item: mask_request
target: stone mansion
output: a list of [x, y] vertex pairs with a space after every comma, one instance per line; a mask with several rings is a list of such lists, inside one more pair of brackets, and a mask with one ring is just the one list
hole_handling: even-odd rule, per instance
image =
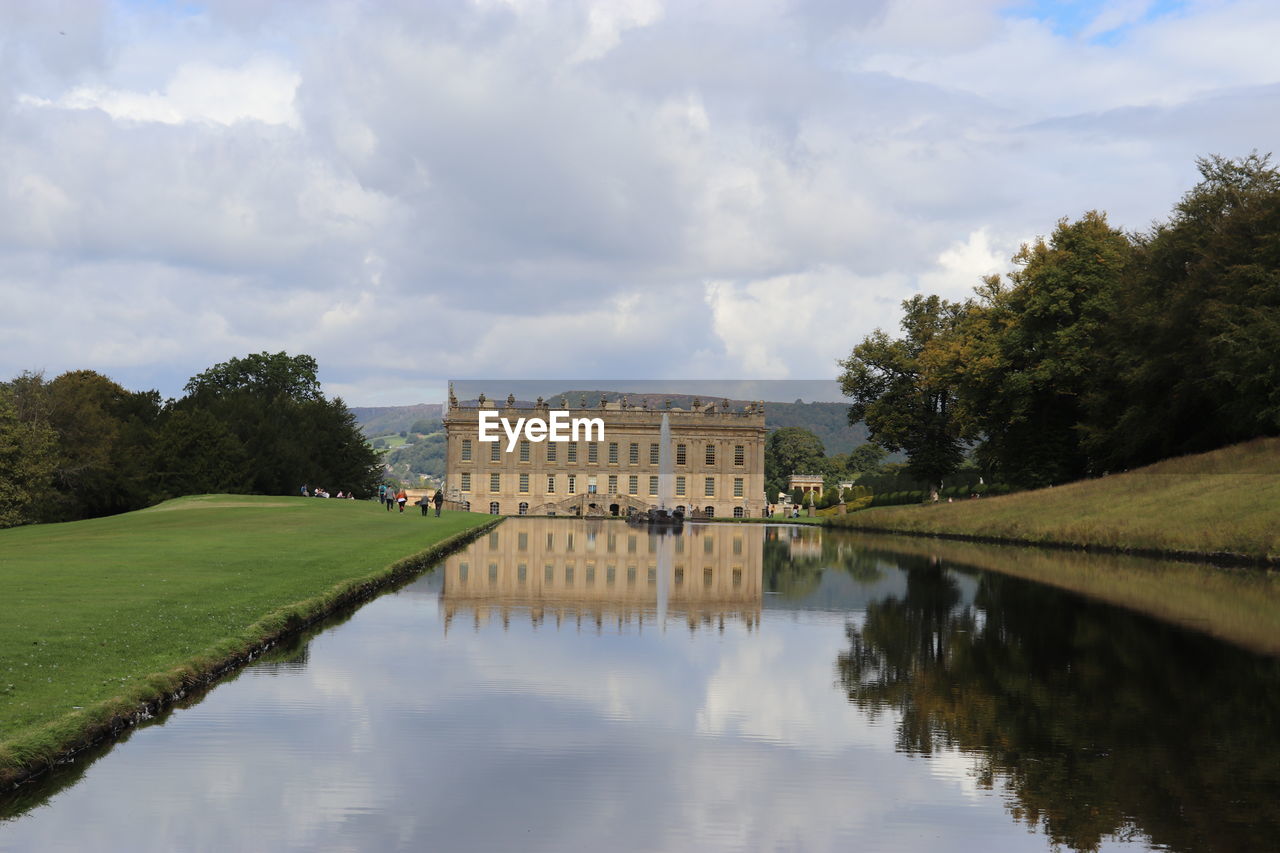
[[[443, 424], [447, 435], [445, 491], [447, 498], [469, 503], [473, 511], [510, 515], [626, 516], [629, 508], [643, 510], [659, 504], [660, 425], [663, 414], [670, 416], [673, 504], [696, 516], [758, 517], [765, 514], [764, 475], [765, 424], [763, 404], [751, 403], [736, 411], [727, 404], [705, 405], [695, 400], [689, 410], [628, 403], [626, 398], [611, 402], [602, 397], [598, 402], [541, 399], [519, 408], [511, 395], [502, 407], [480, 395], [476, 404], [460, 405], [451, 389]], [[552, 409], [568, 412], [569, 417], [599, 419], [603, 424], [602, 440], [532, 441], [522, 436], [508, 452], [508, 436], [498, 429], [499, 441], [480, 441], [480, 412], [489, 409], [513, 424], [519, 418], [547, 418]]]

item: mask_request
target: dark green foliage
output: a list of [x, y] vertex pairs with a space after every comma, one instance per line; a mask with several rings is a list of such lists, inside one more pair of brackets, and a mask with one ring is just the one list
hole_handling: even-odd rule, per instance
[[1085, 415], [1084, 396], [1108, 367], [1102, 348], [1131, 257], [1130, 241], [1107, 224], [1105, 216], [1092, 211], [1076, 222], [1060, 221], [1050, 240], [1023, 246], [1013, 260], [1021, 268], [1010, 274], [1008, 287], [992, 276], [979, 291], [979, 301], [969, 303], [956, 335], [938, 350], [956, 385], [965, 432], [972, 439], [985, 439], [978, 454], [989, 468], [1019, 487], [1033, 488], [1079, 479], [1090, 471], [1078, 426]]
[[46, 422], [27, 422], [21, 419], [11, 391], [5, 385], [0, 385], [0, 527], [11, 527], [36, 521], [42, 497], [50, 490], [56, 462], [56, 434]]
[[1240, 160], [1209, 157], [1198, 161], [1203, 180], [1178, 203], [1170, 220], [1139, 239], [1132, 279], [1121, 300], [1107, 354], [1116, 366], [1111, 381], [1100, 384], [1089, 399], [1090, 411], [1083, 424], [1086, 446], [1103, 468], [1130, 467], [1169, 456], [1210, 449], [1254, 437], [1280, 434], [1280, 174], [1267, 157], [1254, 154]]
[[242, 493], [249, 489], [244, 479], [247, 463], [242, 444], [223, 421], [204, 409], [178, 410], [172, 412], [157, 434], [155, 448], [155, 473], [164, 493], [176, 495], [207, 493]]
[[308, 355], [290, 356], [284, 352], [273, 354], [264, 352], [230, 360], [214, 366], [192, 378], [184, 388], [188, 396], [199, 398], [207, 397], [224, 398], [242, 391], [268, 399], [291, 399], [297, 401], [318, 400], [323, 399], [317, 376], [317, 365], [315, 359]]
[[826, 461], [822, 442], [814, 433], [799, 427], [785, 427], [769, 434], [765, 446], [765, 478], [766, 494], [772, 496], [785, 489], [792, 474], [820, 474], [825, 472]]
[[894, 341], [878, 330], [855, 348], [840, 379], [853, 403], [850, 420], [865, 419], [877, 444], [907, 452], [909, 475], [932, 486], [955, 474], [965, 443], [976, 443], [976, 463], [987, 479], [1020, 488], [1052, 485], [1280, 433], [1280, 172], [1255, 153], [1236, 161], [1214, 156], [1198, 161], [1203, 180], [1178, 203], [1170, 220], [1144, 235], [1124, 235], [1094, 211], [1073, 222], [1061, 220], [1050, 238], [1023, 247], [1013, 260], [1019, 267], [1006, 281], [988, 277], [970, 302], [954, 306], [930, 296], [904, 302], [903, 337]]
[[963, 307], [932, 296], [917, 296], [904, 302], [903, 337], [894, 341], [879, 329], [855, 347], [850, 357], [839, 364], [845, 369], [840, 378], [843, 392], [854, 400], [848, 411], [849, 422], [865, 421], [873, 441], [888, 450], [906, 452], [908, 471], [924, 483], [939, 484], [960, 465], [964, 455], [955, 409], [956, 387], [951, 379], [933, 368], [930, 347], [955, 330]]
[[34, 507], [35, 521], [64, 521], [137, 509], [155, 499], [155, 484], [151, 472], [150, 449], [161, 410], [160, 398], [156, 392], [129, 392], [106, 377], [90, 370], [70, 371], [47, 383], [40, 374], [26, 374], [6, 384], [19, 420], [33, 430], [50, 430], [55, 437], [52, 472]]
[[163, 404], [155, 391], [131, 392], [92, 370], [70, 371], [47, 383], [39, 374], [26, 374], [0, 386], [4, 399], [0, 415], [0, 527], [32, 521], [59, 521], [101, 516], [137, 509], [164, 498], [185, 494], [218, 492], [296, 494], [302, 483], [366, 495], [376, 486], [382, 470], [377, 455], [366, 445], [343, 401], [326, 399], [319, 391], [314, 358], [265, 353], [227, 361], [191, 378], [185, 398]]

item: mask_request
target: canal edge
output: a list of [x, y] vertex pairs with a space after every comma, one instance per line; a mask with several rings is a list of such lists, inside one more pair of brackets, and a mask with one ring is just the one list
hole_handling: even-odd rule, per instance
[[233, 652], [211, 662], [186, 662], [166, 672], [145, 674], [142, 679], [153, 686], [148, 697], [124, 710], [111, 710], [112, 700], [105, 700], [98, 707], [106, 706], [104, 718], [90, 722], [52, 751], [0, 769], [0, 789], [10, 790], [36, 778], [53, 767], [73, 761], [79, 753], [152, 717], [179, 701], [192, 691], [213, 686], [217, 681], [247, 665], [282, 641], [344, 609], [367, 601], [389, 586], [424, 571], [440, 559], [458, 550], [502, 523], [504, 515], [467, 530], [459, 532], [424, 549], [394, 562], [373, 574], [340, 582], [311, 598], [281, 606], [264, 615], [246, 629]]

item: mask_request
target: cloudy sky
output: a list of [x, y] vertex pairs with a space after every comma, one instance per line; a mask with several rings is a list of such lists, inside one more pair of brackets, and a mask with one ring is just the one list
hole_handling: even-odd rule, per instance
[[1004, 271], [1018, 244], [1094, 207], [1127, 229], [1147, 228], [1196, 181], [1195, 156], [1271, 151], [1280, 135], [1280, 5], [1273, 0], [1013, 0], [723, 0], [548, 0], [96, 2], [6, 0], [0, 21], [0, 379], [28, 370], [99, 369], [127, 386], [177, 394], [189, 375], [234, 355], [267, 350], [315, 355], [327, 390], [361, 406], [440, 400], [443, 376], [823, 378], [866, 332], [896, 325], [898, 302], [920, 291], [962, 298], [985, 272]]

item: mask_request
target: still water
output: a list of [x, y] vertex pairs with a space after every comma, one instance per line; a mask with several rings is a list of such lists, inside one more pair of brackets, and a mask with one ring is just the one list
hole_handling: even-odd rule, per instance
[[[1162, 570], [1117, 560], [1072, 567], [1068, 555], [935, 545], [790, 526], [696, 525], [663, 537], [613, 522], [512, 518], [423, 576], [279, 651], [152, 724], [0, 802], [0, 850], [409, 850], [636, 851], [731, 850], [1273, 850], [1280, 841], [1280, 667], [1270, 645], [1278, 600], [1244, 575], [1211, 575], [1214, 603], [1174, 600], [1174, 616], [1160, 619], [981, 565], [989, 558], [1034, 571], [1037, 558], [1091, 584], [1106, 570], [1155, 584]], [[1215, 609], [1224, 584], [1246, 584], [1248, 630], [1228, 644], [1241, 619]]]

